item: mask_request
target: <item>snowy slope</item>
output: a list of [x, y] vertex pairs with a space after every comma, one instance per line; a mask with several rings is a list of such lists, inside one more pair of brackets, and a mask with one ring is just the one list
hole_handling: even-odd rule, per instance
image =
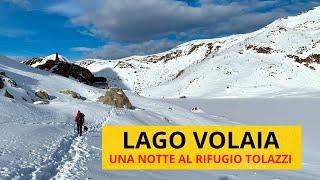
[[[320, 6], [306, 13], [296, 16], [283, 19], [279, 19], [264, 28], [252, 33], [231, 36], [217, 39], [197, 40], [186, 43], [166, 52], [158, 54], [146, 56], [135, 56], [111, 61], [90, 59], [77, 62], [99, 76], [112, 77], [112, 81], [110, 84], [137, 91], [142, 95], [156, 97], [178, 97], [183, 95], [203, 98], [226, 97], [281, 96], [303, 94], [307, 92], [315, 92], [320, 90], [319, 78], [320, 48]], [[309, 58], [314, 54], [317, 58]], [[300, 61], [296, 62], [297, 57]]]
[[[104, 90], [83, 84], [79, 82], [24, 65], [4, 57], [0, 58], [0, 72], [6, 72], [5, 85], [0, 91], [0, 122], [2, 129], [0, 133], [1, 138], [0, 149], [0, 179], [43, 179], [78, 178], [84, 175], [89, 168], [86, 162], [95, 158], [92, 151], [100, 148], [101, 137], [100, 130], [102, 124], [138, 124], [142, 125], [191, 124], [215, 124], [214, 121], [204, 117], [199, 117], [188, 110], [155, 100], [149, 100], [127, 92], [133, 104], [137, 107], [135, 110], [117, 109], [96, 102], [96, 98], [104, 94]], [[74, 131], [73, 116], [79, 109], [86, 114], [86, 123], [91, 132], [84, 138], [76, 137]], [[47, 105], [37, 104], [33, 104], [31, 99], [38, 100], [34, 95], [36, 90], [45, 90], [52, 98]], [[74, 99], [71, 97], [59, 93], [59, 90], [71, 89], [87, 99], [86, 100]], [[5, 89], [14, 96], [14, 100], [3, 96]], [[14, 80], [18, 86], [12, 88], [7, 81], [9, 79]], [[95, 139], [98, 147], [88, 147], [88, 142], [92, 142]], [[103, 179], [107, 175], [104, 173], [100, 178]], [[100, 163], [97, 159], [95, 167]], [[24, 97], [27, 101], [23, 100]]]
[[107, 60], [89, 59], [76, 62], [81, 66], [87, 68], [97, 76], [101, 76], [108, 77], [108, 81], [111, 86], [117, 86], [139, 92], [146, 88], [158, 86], [163, 83], [171, 81], [177, 78], [188, 67], [201, 62], [205, 59], [213, 56], [222, 50], [236, 43], [241, 36], [230, 37], [211, 40], [197, 40], [183, 44], [169, 51], [158, 54], [146, 56], [134, 56], [117, 60]]
[[[16, 81], [17, 87], [10, 87], [6, 80], [4, 88], [0, 90], [2, 94], [5, 89], [14, 95], [16, 99], [11, 99], [0, 95], [0, 122], [2, 129], [0, 133], [0, 179], [125, 179], [209, 179], [259, 179], [263, 180], [276, 179], [286, 180], [313, 179], [318, 179], [320, 175], [318, 171], [320, 155], [314, 149], [319, 149], [320, 145], [312, 140], [317, 132], [316, 127], [318, 127], [316, 111], [318, 100], [314, 100], [310, 107], [308, 99], [300, 99], [295, 102], [288, 102], [276, 99], [269, 101], [267, 113], [265, 110], [265, 100], [253, 99], [244, 102], [237, 100], [230, 102], [206, 100], [176, 99], [177, 100], [151, 99], [139, 96], [129, 91], [125, 91], [136, 109], [132, 110], [124, 109], [118, 109], [95, 102], [96, 98], [103, 94], [103, 90], [80, 83], [76, 81], [23, 65], [9, 59], [1, 57], [0, 62], [0, 72], [5, 72], [8, 78]], [[303, 137], [304, 167], [303, 171], [172, 171], [101, 171], [101, 125], [105, 124], [124, 125], [205, 125], [228, 124], [294, 124], [302, 124], [306, 132]], [[86, 124], [89, 128], [89, 132], [83, 137], [77, 137], [74, 131], [73, 116], [78, 109], [86, 114]], [[46, 90], [53, 98], [48, 105], [37, 105], [24, 101], [20, 97], [36, 98], [31, 95], [37, 90]], [[81, 94], [86, 100], [75, 99], [58, 93], [62, 89], [71, 89]], [[204, 111], [200, 113], [192, 113], [191, 108], [196, 106], [200, 107]], [[291, 111], [299, 107], [298, 119], [292, 117]], [[266, 119], [263, 123], [258, 119], [261, 115]], [[287, 108], [279, 111], [279, 105], [283, 108], [282, 102]], [[252, 104], [256, 109], [252, 115]], [[234, 109], [239, 109], [240, 114]], [[298, 105], [302, 103], [302, 108]]]

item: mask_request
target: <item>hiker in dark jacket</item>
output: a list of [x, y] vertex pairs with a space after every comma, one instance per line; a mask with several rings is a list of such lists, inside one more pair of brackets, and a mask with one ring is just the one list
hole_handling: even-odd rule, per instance
[[75, 118], [75, 121], [77, 125], [77, 133], [81, 135], [79, 136], [82, 136], [82, 127], [84, 123], [84, 117], [85, 115], [79, 111], [78, 112]]

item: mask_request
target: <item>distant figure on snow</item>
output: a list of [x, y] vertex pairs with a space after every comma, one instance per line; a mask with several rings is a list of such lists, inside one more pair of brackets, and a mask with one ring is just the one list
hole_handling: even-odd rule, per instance
[[85, 115], [78, 110], [76, 117], [75, 116], [74, 120], [77, 125], [77, 133], [81, 135], [79, 136], [82, 136], [82, 127], [84, 123], [84, 117]]

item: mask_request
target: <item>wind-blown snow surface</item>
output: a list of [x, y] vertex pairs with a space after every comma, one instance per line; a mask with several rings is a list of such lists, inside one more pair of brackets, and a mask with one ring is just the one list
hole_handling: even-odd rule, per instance
[[111, 61], [90, 59], [77, 62], [99, 76], [105, 76], [111, 80], [111, 85], [115, 85], [140, 92], [142, 95], [154, 97], [177, 97], [182, 96], [207, 98], [222, 97], [236, 97], [279, 96], [296, 95], [307, 92], [314, 92], [320, 90], [320, 72], [319, 64], [314, 62], [308, 63], [298, 63], [289, 55], [295, 55], [301, 58], [305, 58], [312, 54], [320, 54], [320, 6], [306, 13], [293, 17], [289, 17], [285, 19], [278, 19], [266, 27], [252, 33], [240, 35], [235, 35], [218, 39], [198, 40], [185, 43], [169, 51], [158, 54], [146, 56], [137, 56]]

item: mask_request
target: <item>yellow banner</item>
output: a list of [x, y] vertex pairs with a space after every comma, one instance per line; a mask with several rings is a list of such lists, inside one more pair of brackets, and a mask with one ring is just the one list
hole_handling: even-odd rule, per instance
[[102, 129], [102, 168], [105, 170], [138, 170], [142, 169], [149, 170], [247, 170], [253, 169], [274, 170], [294, 170], [301, 169], [302, 159], [302, 133], [301, 126], [104, 126]]

